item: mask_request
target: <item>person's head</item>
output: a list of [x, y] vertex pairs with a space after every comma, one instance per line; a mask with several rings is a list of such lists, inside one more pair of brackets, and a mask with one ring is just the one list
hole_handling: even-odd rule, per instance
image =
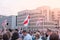
[[37, 39], [40, 38], [40, 33], [38, 32], [36, 32], [35, 36]]
[[47, 29], [47, 35], [51, 35], [52, 33], [53, 32], [49, 29]]
[[16, 32], [15, 31], [12, 35], [12, 39], [10, 40], [15, 40], [19, 38], [19, 34]]
[[15, 29], [16, 32], [18, 32], [18, 29]]
[[27, 31], [26, 30], [22, 30], [24, 31], [22, 32], [25, 37], [27, 33]]
[[12, 29], [9, 29], [10, 32], [12, 32]]
[[42, 37], [44, 34], [44, 32], [42, 31], [40, 33]]
[[8, 35], [7, 34], [3, 34], [3, 40], [9, 40]]
[[31, 30], [30, 35], [33, 35], [33, 31], [32, 32]]
[[50, 40], [59, 40], [59, 38], [58, 34], [54, 33], [53, 32], [50, 36]]

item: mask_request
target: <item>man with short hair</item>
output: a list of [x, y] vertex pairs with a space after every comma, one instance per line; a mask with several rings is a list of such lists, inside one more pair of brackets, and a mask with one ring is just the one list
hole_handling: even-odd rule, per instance
[[22, 40], [32, 40], [32, 36], [29, 34], [28, 34], [26, 30], [22, 30], [24, 31], [22, 32], [24, 36], [24, 39]]
[[50, 40], [59, 40], [59, 35], [55, 33], [52, 33], [50, 36]]

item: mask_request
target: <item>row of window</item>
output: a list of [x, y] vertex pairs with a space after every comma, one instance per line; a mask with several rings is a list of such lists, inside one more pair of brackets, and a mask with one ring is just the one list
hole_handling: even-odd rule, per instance
[[[31, 17], [30, 20], [33, 20], [38, 19], [39, 17], [40, 20], [40, 16], [34, 16], [36, 17]], [[17, 20], [24, 20], [26, 17], [22, 18], [18, 18]], [[45, 19], [47, 18], [43, 18], [41, 19]], [[38, 17], [38, 18], [37, 18], [37, 17]]]
[[[29, 25], [35, 25], [37, 23], [34, 22], [30, 22]], [[23, 25], [23, 22], [18, 22], [20, 23], [16, 23], [22, 25]]]
[[[43, 14], [39, 13], [31, 13], [30, 16], [39, 15], [39, 16]], [[23, 15], [18, 15], [18, 17], [28, 16], [25, 14]]]
[[26, 18], [28, 16], [21, 16], [17, 17], [17, 19], [21, 18], [20, 19], [22, 18]]
[[27, 15], [27, 13], [21, 13], [17, 16], [22, 16]]
[[19, 19], [16, 21], [24, 21], [26, 19]]
[[[44, 28], [41, 26], [37, 27], [29, 27], [29, 29], [37, 29]], [[44, 26], [45, 29], [46, 28], [54, 28], [55, 30], [55, 27], [53, 26]]]
[[[54, 26], [55, 27], [59, 25], [39, 25], [33, 24], [29, 24], [29, 26], [34, 26], [32, 27], [37, 26]], [[19, 26], [23, 26], [23, 24], [18, 24]]]
[[[34, 15], [36, 16], [31, 16], [31, 19], [40, 18], [45, 18], [45, 16], [40, 16]], [[26, 18], [26, 16], [24, 17], [17, 17], [18, 20], [22, 20]]]
[[[57, 25], [49, 25], [41, 24], [37, 24], [37, 26], [59, 26]], [[32, 25], [36, 26], [36, 23], [29, 23], [29, 26], [34, 26]], [[25, 25], [24, 24], [20, 23], [17, 24], [21, 26], [21, 25]]]
[[43, 13], [24, 13], [22, 14], [17, 15], [20, 16], [24, 16], [28, 14], [30, 15], [41, 14]]
[[[41, 20], [40, 24], [45, 23], [43, 24], [47, 25], [51, 25], [56, 24], [58, 23], [52, 22], [45, 22], [44, 20], [44, 22]], [[37, 22], [39, 20], [37, 19], [30, 19], [30, 23], [33, 22]], [[20, 23], [24, 21], [24, 19], [20, 20], [18, 20], [17, 23]], [[41, 23], [41, 22], [42, 22], [43, 23]]]

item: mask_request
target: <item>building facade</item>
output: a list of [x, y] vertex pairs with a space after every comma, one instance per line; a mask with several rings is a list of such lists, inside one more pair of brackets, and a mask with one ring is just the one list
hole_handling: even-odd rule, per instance
[[7, 24], [8, 22], [7, 28], [10, 29], [15, 29], [17, 27], [16, 24], [16, 16], [8, 16], [7, 19]]
[[58, 22], [57, 21], [53, 21], [49, 20], [51, 19], [51, 13], [50, 15], [51, 12], [49, 8], [49, 7], [44, 6], [37, 9], [33, 10], [26, 10], [19, 12], [18, 11], [17, 22], [17, 26], [23, 28], [24, 28], [24, 24], [23, 23], [27, 16], [28, 15], [30, 15], [30, 19], [28, 27], [30, 29], [37, 30], [41, 28], [41, 29], [46, 28], [54, 28], [58, 26]]
[[53, 11], [55, 15], [53, 16], [55, 16], [55, 20], [57, 20], [60, 28], [60, 8], [54, 8]]

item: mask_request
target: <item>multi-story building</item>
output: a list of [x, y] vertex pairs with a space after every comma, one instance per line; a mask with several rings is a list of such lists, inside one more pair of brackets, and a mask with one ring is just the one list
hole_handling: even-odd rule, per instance
[[16, 19], [17, 21], [16, 16], [8, 16], [7, 19], [7, 24], [8, 22], [7, 28], [10, 29], [15, 29], [17, 27], [16, 24]]
[[57, 25], [57, 21], [52, 21], [50, 20], [51, 18], [50, 10], [49, 7], [44, 6], [39, 8], [38, 8], [34, 10], [26, 10], [19, 12], [18, 11], [17, 22], [17, 26], [23, 28], [24, 28], [24, 24], [23, 23], [25, 19], [27, 16], [28, 15], [30, 15], [30, 19], [28, 27], [30, 29], [34, 29], [32, 30], [37, 29], [35, 30], [42, 28], [53, 28], [51, 27], [55, 28]]
[[23, 10], [25, 11], [18, 12], [17, 21], [17, 26], [21, 28], [22, 27], [24, 27], [24, 24], [23, 23], [29, 13], [28, 14], [28, 10]]
[[58, 8], [54, 8], [53, 11], [55, 15], [54, 16], [55, 20], [57, 20], [60, 27], [60, 9]]
[[42, 7], [37, 8], [37, 10], [41, 11], [42, 15], [44, 15], [47, 21], [50, 21], [50, 11], [51, 11], [50, 7], [46, 6], [42, 6]]

